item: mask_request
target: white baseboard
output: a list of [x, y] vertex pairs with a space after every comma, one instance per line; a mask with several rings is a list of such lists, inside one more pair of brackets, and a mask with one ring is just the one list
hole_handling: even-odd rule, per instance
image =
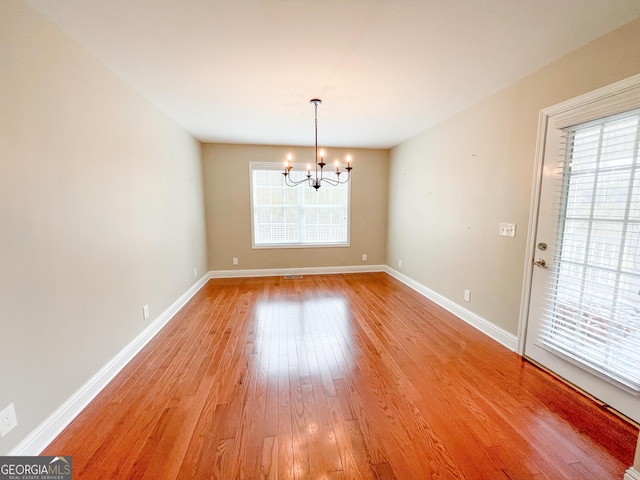
[[447, 310], [487, 335], [509, 349], [515, 352], [517, 345], [517, 340], [516, 336], [506, 331], [474, 313], [455, 303], [416, 281], [386, 265], [385, 270], [387, 273], [419, 293]]
[[623, 480], [640, 480], [640, 471], [636, 470], [634, 467], [630, 467], [625, 473]]
[[386, 271], [387, 266], [381, 265], [357, 265], [355, 266], [312, 267], [300, 268], [257, 269], [247, 270], [226, 270], [210, 271], [208, 275], [212, 278], [258, 277], [269, 276], [300, 275], [327, 274], [355, 273], [372, 272], [381, 272]]
[[9, 456], [32, 456], [39, 455], [69, 424], [108, 384], [135, 356], [209, 280], [211, 274], [206, 274], [178, 299], [164, 312], [88, 381], [49, 417], [37, 427], [21, 442], [9, 452]]

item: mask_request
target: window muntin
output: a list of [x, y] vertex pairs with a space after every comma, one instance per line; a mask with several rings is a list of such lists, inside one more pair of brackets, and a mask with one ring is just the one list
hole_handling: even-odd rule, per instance
[[[349, 246], [349, 215], [350, 183], [336, 186], [324, 186], [316, 190], [304, 184], [296, 187], [285, 186], [281, 165], [273, 164], [252, 163], [250, 169], [251, 180], [252, 226], [253, 248], [260, 248], [327, 246]], [[290, 174], [294, 181], [304, 178], [304, 173], [293, 170]]]

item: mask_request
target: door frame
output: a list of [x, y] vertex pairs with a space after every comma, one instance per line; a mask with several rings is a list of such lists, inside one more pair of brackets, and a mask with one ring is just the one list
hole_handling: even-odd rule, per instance
[[[537, 234], [541, 190], [544, 165], [544, 157], [547, 135], [552, 121], [566, 116], [579, 109], [585, 111], [585, 115], [604, 116], [640, 107], [640, 73], [633, 76], [554, 105], [541, 110], [539, 114], [531, 198], [524, 264], [516, 350], [519, 355], [524, 356], [525, 343], [527, 334], [533, 272], [533, 263], [535, 251], [535, 242]], [[601, 113], [603, 108], [607, 108], [607, 113]]]

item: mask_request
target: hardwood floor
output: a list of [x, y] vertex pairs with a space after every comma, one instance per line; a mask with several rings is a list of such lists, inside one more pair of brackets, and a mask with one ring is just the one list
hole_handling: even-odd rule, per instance
[[280, 277], [211, 280], [45, 451], [46, 455], [73, 455], [74, 480], [115, 478], [140, 479], [426, 479], [621, 479], [633, 460], [638, 429], [626, 423], [384, 273], [309, 276], [291, 280]]

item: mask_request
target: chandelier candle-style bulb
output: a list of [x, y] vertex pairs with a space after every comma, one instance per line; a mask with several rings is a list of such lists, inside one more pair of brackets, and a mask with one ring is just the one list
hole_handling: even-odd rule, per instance
[[293, 167], [292, 162], [291, 164], [292, 156], [290, 153], [287, 156], [287, 160], [285, 160], [284, 165], [284, 170], [283, 174], [285, 177], [285, 179]]
[[317, 114], [318, 106], [322, 103], [320, 99], [313, 99], [309, 102], [314, 106], [315, 132], [315, 148], [314, 173], [312, 176], [312, 171], [311, 164], [307, 164], [307, 173], [306, 177], [295, 180], [291, 174], [294, 167], [291, 153], [287, 154], [287, 159], [284, 163], [284, 178], [286, 186], [296, 186], [305, 183], [316, 190], [320, 188], [323, 183], [333, 186], [345, 184], [350, 180], [351, 164], [351, 155], [346, 156], [347, 165], [345, 169], [348, 175], [341, 177], [340, 164], [338, 159], [335, 163], [336, 168], [335, 172], [328, 172], [323, 170], [325, 165], [324, 160], [325, 153], [324, 149], [318, 149], [318, 119]]

